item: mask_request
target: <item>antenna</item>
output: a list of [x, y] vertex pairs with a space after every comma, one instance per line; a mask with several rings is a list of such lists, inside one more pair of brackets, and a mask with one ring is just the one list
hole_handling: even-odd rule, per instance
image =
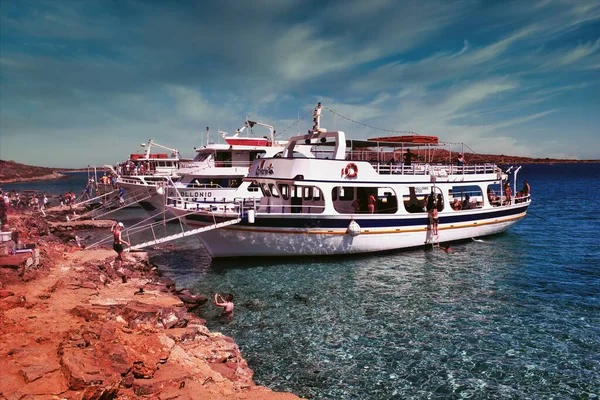
[[206, 127], [206, 145], [210, 144], [209, 143], [209, 127]]

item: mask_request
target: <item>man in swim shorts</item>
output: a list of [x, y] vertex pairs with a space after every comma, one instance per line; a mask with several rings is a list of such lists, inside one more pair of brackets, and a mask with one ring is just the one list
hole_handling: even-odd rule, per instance
[[121, 231], [124, 227], [123, 223], [119, 222], [110, 227], [113, 234], [114, 239], [113, 248], [117, 253], [117, 257], [115, 259], [117, 266], [117, 270], [120, 270], [122, 264], [123, 258], [123, 253], [124, 249], [123, 244], [124, 244], [130, 247], [130, 244], [122, 239]]

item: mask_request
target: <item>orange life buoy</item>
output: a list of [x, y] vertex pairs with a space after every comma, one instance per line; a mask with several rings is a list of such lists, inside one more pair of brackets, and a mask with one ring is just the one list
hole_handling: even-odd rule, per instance
[[358, 168], [356, 164], [354, 163], [349, 163], [345, 168], [345, 175], [349, 178], [354, 178], [357, 176], [358, 172]]

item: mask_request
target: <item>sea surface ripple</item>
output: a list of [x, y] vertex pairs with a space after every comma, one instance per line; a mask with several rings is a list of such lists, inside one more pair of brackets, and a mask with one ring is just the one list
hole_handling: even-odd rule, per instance
[[[533, 201], [527, 217], [504, 235], [451, 244], [455, 253], [423, 249], [350, 257], [212, 260], [194, 237], [151, 249], [152, 260], [177, 281], [179, 287], [190, 287], [204, 295], [232, 292], [235, 296], [235, 316], [229, 321], [219, 318], [219, 309], [211, 305], [199, 312], [210, 329], [233, 337], [255, 373], [255, 382], [279, 391], [289, 391], [308, 399], [563, 399], [600, 398], [600, 242], [598, 238], [600, 199], [600, 164], [560, 164], [552, 165], [524, 165], [518, 176], [519, 187], [524, 178], [531, 184]], [[140, 217], [133, 212], [118, 216], [128, 225]]]

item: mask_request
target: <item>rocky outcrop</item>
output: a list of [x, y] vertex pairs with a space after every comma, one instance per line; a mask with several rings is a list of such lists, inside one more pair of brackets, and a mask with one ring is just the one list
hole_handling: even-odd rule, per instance
[[[233, 339], [207, 329], [204, 320], [187, 310], [204, 308], [207, 298], [185, 289], [177, 289], [174, 281], [161, 275], [148, 260], [146, 253], [130, 253], [122, 268], [116, 271], [111, 264], [115, 253], [107, 249], [82, 251], [74, 246], [57, 243], [54, 239], [37, 243], [45, 258], [37, 271], [5, 280], [0, 290], [0, 370], [0, 398], [14, 399], [29, 398], [126, 399], [143, 397], [161, 399], [294, 399], [298, 397], [288, 393], [276, 393], [264, 387], [256, 386], [252, 380], [253, 372], [248, 366]], [[18, 273], [12, 269], [6, 269], [7, 273]], [[17, 221], [10, 221], [17, 228]]]

